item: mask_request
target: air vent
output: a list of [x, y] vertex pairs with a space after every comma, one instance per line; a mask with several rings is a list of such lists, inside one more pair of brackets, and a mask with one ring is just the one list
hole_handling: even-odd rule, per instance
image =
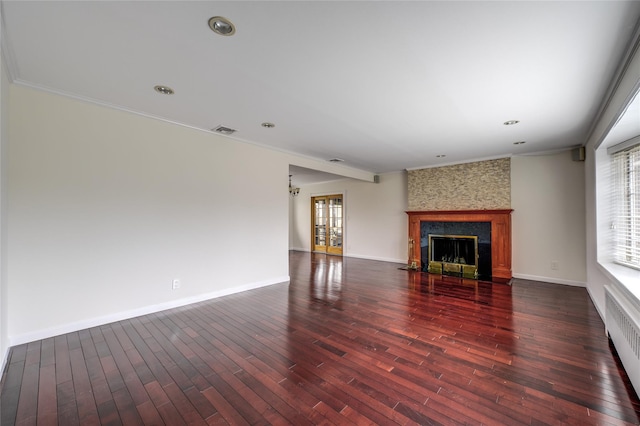
[[236, 130], [231, 128], [220, 125], [211, 130], [213, 131], [222, 134], [226, 135], [230, 135], [236, 132]]
[[330, 162], [336, 163], [340, 162], [344, 162], [344, 160], [339, 158], [335, 158], [327, 160]]

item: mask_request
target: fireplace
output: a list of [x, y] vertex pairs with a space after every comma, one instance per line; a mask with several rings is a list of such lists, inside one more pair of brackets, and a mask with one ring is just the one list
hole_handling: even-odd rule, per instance
[[[512, 279], [511, 264], [511, 210], [503, 210], [438, 211], [409, 211], [409, 265], [414, 265], [422, 270], [428, 271], [431, 265], [431, 255], [428, 250], [424, 250], [421, 243], [423, 235], [430, 234], [434, 235], [464, 237], [474, 236], [478, 237], [478, 245], [475, 253], [478, 264], [477, 270], [480, 279], [486, 279], [499, 282], [508, 282]], [[470, 275], [471, 268], [467, 267], [466, 275], [464, 269], [463, 262], [444, 262], [440, 259], [444, 273], [445, 263], [455, 263], [459, 265], [446, 265], [447, 272], [454, 274], [458, 273], [465, 276]], [[470, 263], [466, 254], [464, 266]], [[433, 272], [437, 273], [437, 265], [433, 265]]]
[[427, 271], [431, 273], [437, 273], [477, 279], [479, 274], [478, 271], [478, 236], [444, 235], [428, 234], [428, 258]]

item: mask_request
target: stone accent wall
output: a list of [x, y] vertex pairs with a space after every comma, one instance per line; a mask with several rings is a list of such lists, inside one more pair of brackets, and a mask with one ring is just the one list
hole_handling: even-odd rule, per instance
[[510, 178], [510, 158], [500, 159], [432, 168], [413, 170], [408, 171], [408, 211], [500, 209], [511, 209]]

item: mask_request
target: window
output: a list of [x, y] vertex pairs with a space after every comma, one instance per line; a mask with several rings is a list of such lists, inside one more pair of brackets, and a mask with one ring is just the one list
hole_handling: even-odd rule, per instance
[[640, 141], [635, 139], [612, 147], [607, 151], [611, 154], [612, 178], [613, 176], [612, 222], [614, 253], [614, 261], [622, 265], [640, 269]]

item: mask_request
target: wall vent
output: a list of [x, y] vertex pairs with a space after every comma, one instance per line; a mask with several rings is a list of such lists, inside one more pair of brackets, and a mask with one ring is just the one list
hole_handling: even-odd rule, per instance
[[226, 135], [230, 135], [236, 132], [236, 130], [225, 126], [220, 125], [212, 129], [212, 131], [222, 134]]
[[607, 332], [613, 343], [631, 382], [637, 393], [640, 393], [640, 314], [626, 298], [615, 289], [609, 286], [605, 286], [605, 300], [606, 306], [605, 323]]

